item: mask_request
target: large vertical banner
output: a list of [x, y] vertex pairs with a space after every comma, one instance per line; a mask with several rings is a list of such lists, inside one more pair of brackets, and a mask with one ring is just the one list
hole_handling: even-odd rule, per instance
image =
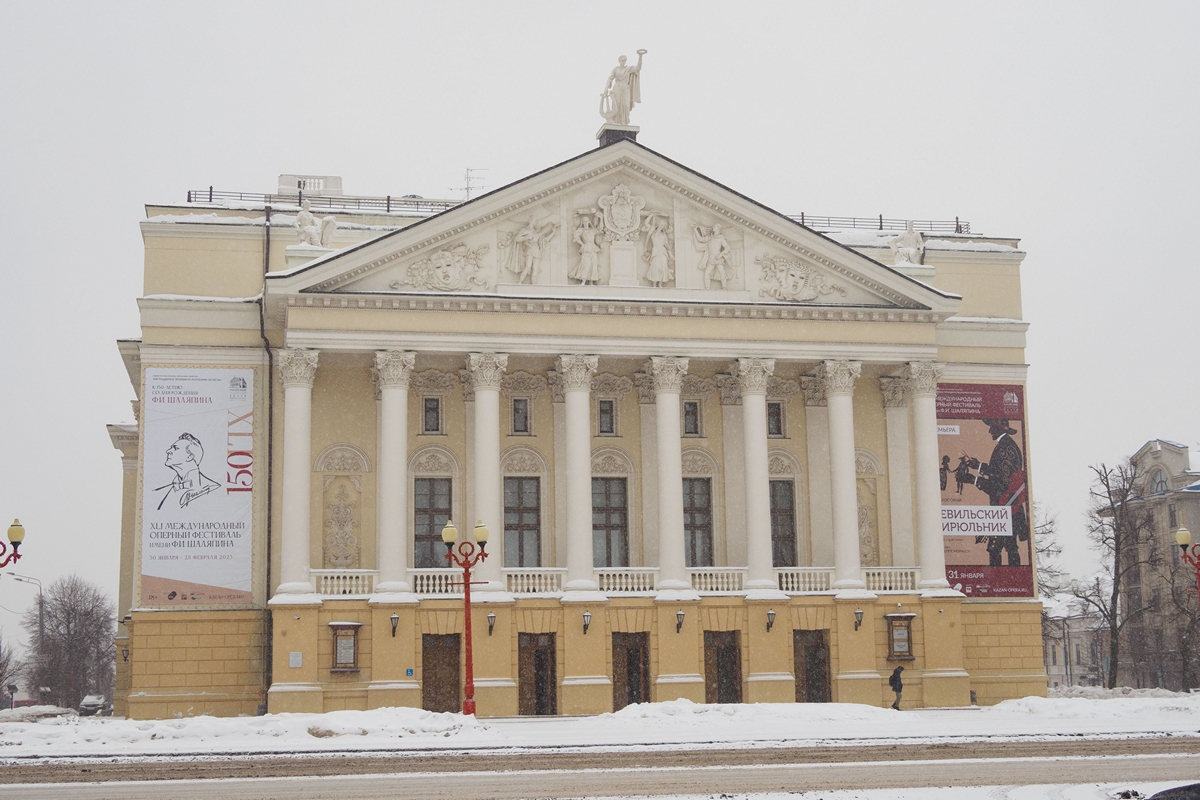
[[141, 604], [147, 607], [248, 604], [252, 602], [252, 502], [255, 466], [253, 410], [253, 371], [248, 369], [172, 369], [148, 368], [145, 372], [142, 535], [140, 572]]
[[1033, 577], [1031, 561], [1031, 517], [1027, 473], [1023, 388], [1016, 385], [938, 384], [937, 404], [942, 520], [947, 576], [950, 585], [971, 597], [1033, 597]]

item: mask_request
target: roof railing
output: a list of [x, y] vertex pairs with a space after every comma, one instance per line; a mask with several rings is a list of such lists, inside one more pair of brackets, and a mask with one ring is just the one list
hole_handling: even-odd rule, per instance
[[[299, 206], [303, 200], [308, 200], [314, 210], [339, 211], [351, 210], [424, 215], [438, 214], [460, 204], [464, 201], [445, 199], [427, 199], [413, 195], [399, 196], [330, 196], [300, 192], [296, 194], [273, 194], [218, 191], [211, 186], [205, 189], [187, 191], [187, 204], [228, 205], [236, 203], [289, 206]], [[848, 217], [813, 215], [802, 212], [798, 215], [790, 215], [791, 219], [810, 228], [825, 230], [870, 229], [882, 231], [903, 231], [911, 221], [914, 230], [924, 233], [959, 234], [971, 234], [971, 224], [956, 217], [952, 220], [912, 220], [900, 218], [886, 218], [881, 214], [874, 217]]]

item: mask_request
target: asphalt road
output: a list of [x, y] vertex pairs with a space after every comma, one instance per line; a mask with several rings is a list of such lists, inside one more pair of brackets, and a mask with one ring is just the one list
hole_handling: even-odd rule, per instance
[[1200, 777], [1200, 737], [1168, 737], [1151, 739], [1030, 742], [957, 742], [932, 744], [672, 751], [486, 753], [367, 756], [340, 755], [74, 763], [46, 760], [35, 763], [2, 763], [0, 798], [173, 798], [288, 798], [293, 800], [403, 798], [427, 800], [504, 800], [670, 794], [961, 786], [1108, 783], [1112, 782], [1193, 781]]

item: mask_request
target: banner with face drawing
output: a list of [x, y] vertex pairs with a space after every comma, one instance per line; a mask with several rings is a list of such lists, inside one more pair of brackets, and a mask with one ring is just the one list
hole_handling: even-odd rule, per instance
[[143, 405], [143, 481], [140, 579], [142, 608], [205, 605], [244, 605], [252, 602], [252, 502], [255, 470], [252, 369], [148, 368], [146, 372]]
[[1033, 597], [1033, 573], [1031, 563], [1031, 513], [1022, 385], [958, 384], [938, 384], [937, 405], [942, 524], [947, 576], [950, 584], [970, 597]]

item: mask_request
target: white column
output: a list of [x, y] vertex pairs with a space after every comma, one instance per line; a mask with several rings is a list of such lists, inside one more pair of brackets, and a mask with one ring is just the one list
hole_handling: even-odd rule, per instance
[[859, 541], [855, 457], [853, 393], [855, 381], [861, 372], [861, 363], [842, 360], [825, 361], [818, 373], [824, 382], [829, 414], [829, 442], [835, 577], [834, 588], [839, 589], [865, 589], [860, 572], [860, 545]]
[[507, 354], [483, 353], [470, 353], [467, 358], [467, 365], [474, 394], [474, 455], [475, 469], [473, 489], [475, 520], [464, 520], [459, 526], [460, 536], [470, 536], [477, 521], [481, 520], [489, 530], [488, 557], [473, 573], [476, 580], [488, 582], [478, 589], [501, 591], [505, 589], [502, 572], [504, 556], [504, 521], [500, 464], [500, 416], [499, 393], [508, 358]]
[[592, 378], [598, 367], [598, 356], [564, 355], [558, 358], [556, 369], [564, 391], [566, 440], [566, 501], [567, 561], [566, 590], [597, 590], [593, 569], [592, 537], [590, 389]]
[[922, 579], [918, 588], [927, 589], [949, 588], [946, 578], [944, 547], [941, 524], [941, 501], [938, 450], [936, 402], [937, 383], [944, 370], [943, 364], [931, 362], [914, 362], [909, 365], [909, 391], [911, 395], [914, 441], [914, 456], [917, 542]]
[[406, 593], [411, 590], [407, 580], [407, 547], [406, 536], [408, 513], [407, 505], [408, 411], [409, 380], [415, 361], [415, 353], [391, 350], [375, 352], [375, 372], [381, 395], [377, 483], [376, 489], [379, 499], [379, 517], [377, 523], [377, 560], [379, 573], [376, 593]]
[[686, 569], [682, 481], [682, 452], [680, 422], [680, 395], [683, 378], [687, 371], [689, 359], [677, 357], [653, 357], [645, 368], [652, 379], [655, 395], [656, 417], [659, 542], [659, 569], [658, 590], [687, 590], [691, 588]]
[[888, 459], [887, 465], [892, 545], [892, 565], [897, 566], [916, 566], [913, 514], [909, 413], [909, 402], [906, 377], [880, 377], [885, 415]]
[[823, 381], [815, 377], [802, 377], [800, 383], [804, 395], [806, 422], [805, 432], [808, 458], [808, 505], [810, 517], [809, 536], [811, 552], [810, 566], [830, 567], [834, 561], [829, 445], [829, 416]]
[[745, 533], [747, 545], [747, 589], [777, 589], [778, 585], [773, 572], [768, 458], [768, 439], [766, 397], [768, 380], [776, 368], [774, 359], [740, 358], [735, 366], [742, 402], [745, 499]]
[[315, 350], [292, 349], [278, 351], [279, 367], [284, 388], [283, 481], [281, 547], [281, 580], [277, 594], [312, 594], [316, 591], [310, 579], [311, 491], [312, 472], [311, 455], [311, 395], [320, 354]]

